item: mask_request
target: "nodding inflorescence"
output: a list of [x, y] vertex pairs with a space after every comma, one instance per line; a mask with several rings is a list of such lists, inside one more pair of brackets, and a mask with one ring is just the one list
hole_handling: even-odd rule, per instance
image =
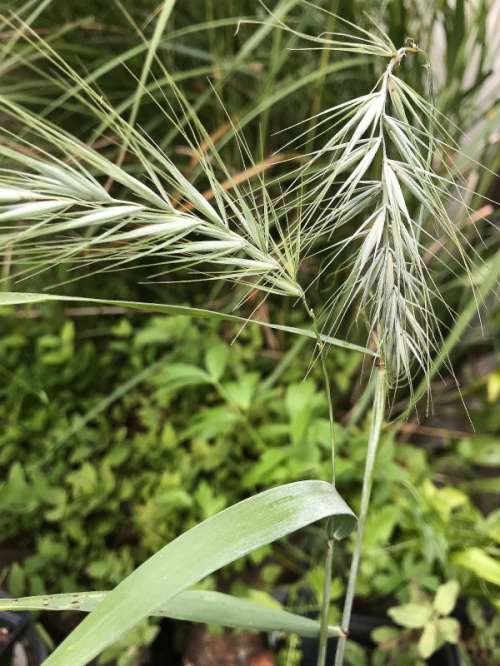
[[426, 101], [394, 72], [407, 53], [422, 54], [428, 66], [428, 56], [412, 41], [409, 46], [391, 50], [389, 63], [372, 92], [324, 111], [316, 118], [327, 138], [322, 147], [310, 155], [308, 165], [300, 169], [297, 181], [306, 192], [302, 223], [306, 242], [326, 241], [328, 256], [322, 270], [330, 269], [341, 255], [345, 260], [341, 268], [348, 267], [347, 277], [328, 303], [331, 328], [336, 328], [352, 305], [356, 304], [356, 317], [363, 318], [385, 364], [389, 383], [396, 386], [409, 381], [417, 369], [429, 375], [433, 356], [439, 345], [440, 333], [432, 302], [437, 293], [423, 257], [428, 243], [443, 233], [452, 238], [458, 248], [458, 261], [467, 264], [458, 234], [443, 203], [444, 181], [432, 170], [431, 159], [434, 151], [443, 147], [435, 135], [435, 112], [432, 101]]

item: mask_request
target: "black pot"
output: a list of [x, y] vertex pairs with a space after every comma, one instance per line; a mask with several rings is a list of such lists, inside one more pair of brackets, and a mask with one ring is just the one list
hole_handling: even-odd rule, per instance
[[[0, 666], [11, 666], [14, 655], [17, 653], [18, 659], [20, 663], [26, 663], [30, 666], [39, 666], [46, 659], [48, 652], [35, 627], [31, 620], [31, 615], [29, 611], [0, 611]], [[0, 588], [0, 597], [5, 598], [11, 596], [4, 590]]]
[[[358, 615], [353, 614], [351, 621], [349, 638], [359, 644], [365, 647], [375, 647], [375, 643], [371, 639], [370, 635], [373, 630], [379, 627], [393, 624], [388, 618], [382, 617]], [[455, 645], [445, 644], [426, 661], [429, 666], [460, 666], [460, 662], [458, 650]], [[302, 666], [316, 666], [318, 653], [318, 640], [314, 638], [301, 638], [301, 650], [303, 655], [302, 662]], [[337, 642], [337, 638], [330, 638], [328, 641], [327, 656], [326, 663], [333, 663]]]

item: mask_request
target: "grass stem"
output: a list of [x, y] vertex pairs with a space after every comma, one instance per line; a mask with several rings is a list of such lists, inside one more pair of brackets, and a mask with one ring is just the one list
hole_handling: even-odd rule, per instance
[[304, 304], [308, 313], [311, 318], [314, 332], [316, 336], [318, 348], [318, 355], [322, 370], [324, 381], [329, 413], [330, 442], [331, 456], [332, 485], [335, 487], [335, 445], [334, 422], [334, 417], [330, 383], [326, 363], [326, 357], [324, 347], [324, 343], [321, 337], [316, 317], [314, 313], [313, 309], [309, 308], [304, 298]]
[[[327, 538], [324, 571], [324, 579], [323, 596], [320, 622], [321, 626], [320, 631], [317, 666], [325, 666], [328, 636], [330, 597], [334, 543], [334, 536], [333, 538], [334, 527], [331, 521], [328, 521], [326, 526]], [[316, 336], [318, 348], [318, 354], [322, 370], [329, 411], [330, 440], [331, 458], [332, 484], [335, 488], [335, 448], [334, 415], [330, 384], [326, 362], [326, 356], [323, 341], [321, 337], [316, 317], [314, 313], [313, 309], [309, 308], [304, 298], [304, 305], [312, 321], [314, 331]]]
[[326, 656], [328, 641], [329, 610], [330, 606], [330, 593], [332, 574], [332, 568], [334, 544], [334, 538], [330, 536], [327, 540], [324, 571], [324, 583], [322, 604], [321, 613], [321, 623], [319, 643], [317, 666], [324, 666], [326, 662]]
[[[356, 583], [359, 567], [365, 526], [370, 500], [373, 477], [374, 464], [382, 426], [384, 419], [386, 399], [387, 381], [385, 368], [377, 367], [377, 373], [372, 416], [364, 474], [356, 542], [351, 565], [344, 606], [341, 627], [347, 635], [350, 623]], [[341, 637], [338, 642], [334, 666], [343, 666], [346, 643], [346, 637]]]

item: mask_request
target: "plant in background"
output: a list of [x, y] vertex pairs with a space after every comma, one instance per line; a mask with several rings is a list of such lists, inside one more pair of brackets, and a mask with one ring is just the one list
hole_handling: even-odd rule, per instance
[[[231, 126], [240, 153], [252, 165], [243, 184], [234, 178], [198, 117], [156, 52], [175, 1], [163, 3], [128, 120], [55, 52], [25, 26], [9, 25], [33, 52], [45, 57], [59, 76], [46, 75], [114, 132], [121, 149], [115, 162], [6, 96], [0, 97], [0, 106], [13, 129], [4, 126], [0, 153], [8, 166], [0, 172], [0, 221], [4, 226], [0, 244], [12, 267], [8, 280], [30, 277], [54, 266], [73, 264], [81, 275], [143, 264], [159, 270], [156, 276], [166, 278], [177, 268], [199, 269], [203, 280], [225, 280], [252, 293], [285, 295], [302, 304], [313, 325], [311, 330], [280, 328], [315, 339], [329, 408], [332, 483], [305, 481], [272, 489], [225, 509], [172, 541], [109, 593], [95, 592], [1, 602], [17, 608], [71, 608], [93, 611], [46, 662], [52, 665], [85, 664], [145, 616], [157, 614], [240, 627], [283, 630], [320, 636], [319, 666], [325, 663], [327, 636], [339, 636], [336, 666], [343, 663], [372, 485], [375, 458], [384, 421], [388, 390], [411, 382], [419, 372], [425, 384], [447, 358], [433, 305], [436, 299], [447, 305], [424, 260], [426, 250], [436, 255], [435, 243], [443, 244], [446, 261], [470, 275], [475, 252], [451, 221], [444, 202], [462, 203], [466, 189], [455, 177], [447, 156], [452, 141], [432, 105], [395, 73], [406, 55], [426, 55], [414, 44], [397, 48], [387, 36], [372, 35], [351, 25], [355, 36], [327, 35], [313, 40], [324, 49], [387, 59], [388, 64], [374, 91], [316, 115], [310, 121], [324, 138], [323, 148], [303, 155], [304, 167], [277, 180], [295, 179], [278, 197], [274, 196], [237, 127]], [[307, 524], [328, 516], [323, 603], [320, 625], [283, 611], [268, 611], [230, 596], [187, 589], [226, 564]], [[336, 445], [326, 346], [335, 345], [376, 357], [372, 383], [373, 404], [357, 534], [341, 627], [329, 627], [328, 621], [334, 545], [354, 529], [354, 515], [336, 491]], [[207, 197], [181, 172], [171, 157], [134, 125], [142, 98], [147, 97], [183, 137], [211, 191]], [[326, 263], [312, 282], [323, 279], [323, 272], [340, 264], [346, 277], [317, 316], [309, 304], [310, 285], [299, 272], [302, 263], [317, 252], [327, 252]], [[345, 319], [365, 321], [370, 344], [366, 349], [331, 336]], [[185, 307], [121, 302], [121, 306], [239, 321], [237, 316]], [[170, 95], [158, 98], [144, 88], [153, 62], [159, 66]], [[1, 302], [7, 305], [65, 299], [43, 294], [5, 292]], [[122, 164], [126, 152], [135, 157], [139, 175], [132, 175]], [[216, 355], [206, 365], [214, 383], [221, 368]], [[115, 301], [77, 296], [73, 299], [102, 303]], [[433, 170], [433, 159], [444, 168], [444, 177]], [[435, 618], [428, 626], [440, 627], [444, 619]]]
[[[373, 639], [382, 646], [382, 652], [394, 651], [398, 654], [398, 644], [403, 643], [408, 640], [413, 630], [422, 630], [418, 642], [418, 657], [422, 660], [426, 660], [447, 642], [453, 644], [457, 644], [460, 633], [460, 623], [454, 618], [448, 617], [455, 607], [459, 591], [458, 581], [450, 581], [439, 586], [432, 602], [426, 599], [418, 589], [414, 593], [415, 601], [388, 609], [388, 614], [397, 624], [409, 630], [402, 632], [389, 627], [381, 627], [372, 632]], [[395, 655], [388, 655], [389, 659], [393, 659]]]
[[492, 617], [482, 608], [480, 603], [475, 600], [470, 600], [468, 604], [467, 611], [468, 617], [473, 627], [477, 630], [467, 643], [468, 652], [471, 654], [476, 663], [481, 663], [489, 666], [500, 660], [500, 615]]

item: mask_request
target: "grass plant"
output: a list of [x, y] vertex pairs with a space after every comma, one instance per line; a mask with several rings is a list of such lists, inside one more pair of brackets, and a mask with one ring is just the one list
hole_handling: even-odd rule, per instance
[[[374, 24], [369, 31], [307, 2], [281, 2], [265, 17], [249, 17], [241, 24], [256, 31], [218, 79], [234, 74], [261, 40], [273, 34], [275, 55], [257, 105], [238, 116], [224, 110], [226, 91], [218, 80], [193, 103], [183, 91], [166, 58], [160, 57], [166, 27], [174, 14], [175, 0], [163, 3], [151, 38], [137, 48], [146, 58], [134, 79], [135, 92], [117, 106], [98, 86], [106, 65], [84, 77], [31, 27], [30, 4], [25, 5], [26, 20], [5, 17], [4, 30], [12, 33], [2, 62], [9, 72], [11, 52], [17, 52], [17, 63], [42, 76], [61, 95], [40, 113], [8, 90], [0, 95], [0, 111], [5, 119], [0, 141], [0, 225], [0, 248], [5, 258], [1, 303], [8, 305], [71, 297], [38, 294], [33, 288], [20, 293], [12, 285], [34, 285], [44, 273], [55, 274], [64, 265], [66, 281], [135, 266], [163, 286], [187, 276], [203, 285], [229, 283], [237, 288], [237, 306], [259, 307], [269, 297], [287, 297], [310, 317], [312, 328], [295, 332], [316, 339], [315, 358], [321, 365], [329, 411], [333, 482], [305, 481], [278, 487], [228, 508], [170, 542], [107, 595], [99, 595], [99, 604], [47, 661], [50, 666], [87, 663], [127, 629], [169, 602], [182, 604], [188, 588], [227, 563], [312, 522], [328, 516], [324, 597], [321, 622], [313, 626], [297, 616], [267, 614], [258, 628], [316, 632], [320, 640], [319, 666], [325, 666], [327, 636], [340, 635], [335, 665], [343, 665], [378, 445], [389, 398], [408, 387], [413, 402], [441, 368], [449, 366], [448, 353], [461, 328], [498, 282], [481, 275], [483, 264], [481, 244], [453, 220], [457, 209], [466, 221], [475, 215], [473, 187], [455, 167], [459, 151], [454, 130], [435, 104], [429, 57], [414, 41], [398, 45]], [[327, 357], [328, 345], [338, 345], [374, 357], [372, 418], [354, 552], [341, 626], [331, 628], [327, 622], [334, 546], [354, 529], [354, 515], [336, 490], [334, 416]], [[275, 103], [331, 71], [368, 63], [376, 70], [383, 61], [382, 70], [360, 95], [321, 111], [321, 95], [316, 96], [311, 117], [291, 124], [276, 157], [252, 149], [244, 130], [258, 116], [267, 127]], [[279, 53], [286, 37], [293, 57], [304, 51], [341, 54], [340, 59], [270, 95], [269, 91], [283, 62]], [[232, 598], [197, 596], [182, 612], [189, 619], [232, 616], [233, 625], [249, 627], [251, 612]], [[47, 117], [73, 104], [94, 124], [85, 141]], [[462, 283], [472, 281], [474, 296], [459, 314], [442, 291], [440, 271]], [[141, 109], [146, 103], [169, 129], [166, 139], [157, 138], [155, 123], [140, 125]], [[407, 83], [402, 65], [412, 57], [422, 60], [427, 75]], [[12, 601], [12, 607], [67, 607], [67, 598]], [[306, 16], [325, 16], [332, 31], [313, 36]], [[219, 129], [211, 132], [204, 124], [208, 99], [220, 116]], [[181, 306], [119, 302], [125, 307], [158, 309], [183, 314]], [[191, 159], [188, 171], [178, 165], [172, 146], [174, 137]], [[184, 307], [184, 314], [236, 319], [236, 315]], [[350, 337], [360, 321], [368, 331], [364, 348]], [[317, 285], [329, 292], [317, 311], [311, 304]], [[95, 146], [110, 133], [116, 150], [109, 154]], [[440, 319], [454, 320], [457, 326], [446, 341]], [[118, 300], [80, 294], [74, 298], [99, 303]], [[322, 262], [312, 277], [304, 270], [309, 261]], [[124, 10], [124, 19], [142, 36], [139, 26]], [[227, 164], [229, 150], [239, 165], [236, 171]], [[78, 597], [75, 607], [89, 609]], [[285, 20], [292, 11], [292, 26]]]

